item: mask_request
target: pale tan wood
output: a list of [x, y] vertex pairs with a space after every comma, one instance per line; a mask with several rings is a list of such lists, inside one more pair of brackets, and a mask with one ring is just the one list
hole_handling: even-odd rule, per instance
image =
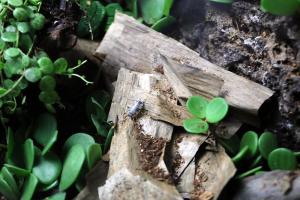
[[162, 64], [159, 58], [160, 54], [168, 58], [181, 63], [185, 70], [187, 66], [200, 70], [204, 73], [206, 73], [225, 81], [221, 89], [221, 95], [227, 100], [231, 107], [244, 113], [249, 113], [253, 115], [257, 115], [259, 109], [263, 103], [273, 95], [273, 91], [267, 88], [237, 75], [217, 66], [202, 58], [198, 54], [182, 44], [172, 39], [149, 28], [130, 17], [121, 13], [117, 13], [115, 20], [102, 41], [95, 54], [99, 58], [103, 61], [103, 65], [107, 73], [115, 78], [118, 74], [118, 70], [122, 67], [145, 73], [153, 73], [154, 70]]

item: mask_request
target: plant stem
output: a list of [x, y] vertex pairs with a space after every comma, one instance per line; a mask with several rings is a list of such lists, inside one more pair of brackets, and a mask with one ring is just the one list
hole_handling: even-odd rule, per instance
[[85, 82], [87, 84], [85, 85], [92, 84], [93, 84], [93, 82], [87, 81], [84, 77], [77, 74], [73, 74], [75, 73], [71, 74], [65, 74], [69, 76], [74, 76], [79, 78]]
[[24, 76], [24, 74], [21, 75], [23, 76], [20, 76], [18, 80], [15, 82], [13, 86], [4, 93], [1, 95], [0, 94], [0, 99], [6, 96], [7, 95], [16, 88], [23, 78]]
[[250, 168], [256, 167], [262, 160], [262, 156], [260, 154], [253, 162], [250, 166]]
[[261, 170], [262, 168], [262, 166], [258, 166], [258, 167], [252, 169], [248, 171], [243, 173], [236, 177], [236, 179], [242, 179], [255, 173]]
[[233, 164], [237, 164], [240, 160], [242, 160], [246, 154], [248, 150], [248, 146], [245, 146], [245, 147], [241, 149], [237, 155], [232, 158], [232, 161], [235, 163]]
[[86, 63], [87, 61], [88, 60], [84, 60], [84, 61], [80, 63], [74, 67], [71, 68], [71, 70], [74, 70], [80, 67]]

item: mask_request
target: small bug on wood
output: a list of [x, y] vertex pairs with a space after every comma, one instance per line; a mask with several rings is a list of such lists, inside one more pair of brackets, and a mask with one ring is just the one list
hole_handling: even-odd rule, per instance
[[136, 102], [128, 111], [128, 113], [127, 113], [130, 118], [135, 118], [133, 117], [137, 116], [138, 113], [143, 109], [144, 105], [144, 101], [139, 100], [139, 101]]

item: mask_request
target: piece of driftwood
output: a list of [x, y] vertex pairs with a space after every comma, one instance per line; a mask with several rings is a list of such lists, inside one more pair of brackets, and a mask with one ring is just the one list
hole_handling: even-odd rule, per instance
[[110, 27], [100, 45], [96, 51], [95, 55], [103, 61], [103, 65], [106, 70], [112, 77], [116, 77], [120, 68], [122, 67], [145, 73], [151, 73], [162, 65], [159, 58], [160, 53], [166, 57], [182, 64], [183, 71], [193, 68], [201, 70], [201, 72], [209, 74], [217, 77], [224, 82], [221, 91], [222, 95], [234, 109], [257, 116], [259, 109], [264, 102], [272, 96], [273, 92], [269, 89], [235, 74], [217, 66], [202, 58], [198, 54], [182, 44], [149, 28], [137, 21], [133, 18], [117, 12], [114, 23]]
[[195, 163], [195, 159], [193, 159], [184, 171], [180, 177], [176, 186], [179, 192], [184, 199], [190, 199], [195, 187], [194, 187], [195, 169], [196, 168]]
[[202, 195], [211, 196], [211, 199], [217, 200], [221, 192], [230, 179], [235, 175], [236, 169], [230, 157], [225, 153], [224, 149], [220, 146], [218, 146], [218, 151], [214, 152], [215, 151], [204, 151], [203, 154], [196, 163], [196, 169], [195, 182], [194, 180], [195, 185], [195, 189], [193, 193], [194, 198], [198, 199]]

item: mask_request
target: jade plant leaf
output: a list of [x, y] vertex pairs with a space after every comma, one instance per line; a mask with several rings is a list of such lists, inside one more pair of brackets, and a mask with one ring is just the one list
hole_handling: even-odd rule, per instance
[[87, 162], [89, 169], [92, 169], [97, 161], [100, 159], [101, 159], [102, 154], [102, 150], [100, 144], [94, 143], [96, 144], [92, 144], [88, 147], [87, 152]]
[[263, 11], [266, 11], [276, 15], [293, 15], [298, 10], [300, 5], [299, 1], [295, 0], [261, 0], [261, 7]]
[[69, 188], [76, 180], [82, 168], [85, 158], [85, 153], [83, 148], [80, 144], [76, 144], [78, 145], [73, 146], [69, 151], [64, 162], [63, 167], [60, 183], [59, 188], [60, 191], [63, 191]]
[[165, 16], [169, 16], [170, 12], [171, 9], [174, 2], [174, 0], [166, 0], [165, 3], [164, 7], [164, 11], [163, 12]]
[[106, 153], [108, 150], [110, 146], [112, 139], [112, 138], [114, 134], [114, 129], [116, 128], [112, 127], [111, 127], [107, 135], [104, 145], [103, 149], [103, 153]]
[[17, 200], [19, 199], [15, 193], [14, 193], [12, 189], [9, 185], [4, 179], [1, 174], [0, 177], [0, 193], [1, 193], [9, 200]]
[[189, 112], [195, 116], [204, 119], [206, 115], [206, 108], [208, 104], [208, 101], [202, 97], [200, 96], [193, 96], [189, 98], [186, 104], [186, 106]]
[[95, 143], [95, 141], [93, 137], [85, 133], [77, 133], [72, 135], [66, 140], [66, 141], [63, 147], [63, 154], [65, 154], [74, 146], [79, 144], [84, 150], [84, 152], [88, 153], [87, 152], [90, 145]]
[[26, 179], [23, 190], [23, 193], [20, 199], [23, 200], [31, 200], [34, 193], [36, 189], [38, 183], [38, 179], [32, 174], [31, 174], [27, 177], [27, 181]]
[[18, 196], [20, 195], [20, 192], [17, 184], [15, 179], [10, 171], [5, 167], [3, 167], [1, 171], [1, 174], [3, 178], [11, 188], [14, 194]]
[[240, 146], [240, 150], [246, 147], [247, 145], [248, 149], [248, 150], [245, 156], [246, 159], [249, 159], [253, 157], [257, 154], [258, 150], [258, 134], [253, 131], [247, 131], [243, 136], [241, 139]]
[[51, 196], [46, 198], [46, 200], [65, 200], [66, 196], [66, 193], [64, 192], [59, 192], [61, 193], [57, 193]]
[[47, 185], [52, 184], [58, 178], [60, 174], [62, 169], [62, 165], [60, 160], [56, 155], [52, 153], [49, 153], [45, 155], [40, 157], [37, 161], [34, 167], [32, 172], [38, 179], [40, 183]]
[[40, 145], [45, 146], [48, 144], [50, 139], [54, 137], [52, 136], [55, 135], [57, 130], [57, 122], [54, 116], [48, 113], [43, 113], [37, 117], [37, 119], [35, 123], [35, 127], [33, 133], [33, 137]]
[[145, 0], [141, 1], [141, 10], [144, 21], [148, 24], [153, 24], [163, 17], [164, 16], [164, 12], [167, 12], [169, 5], [169, 0]]
[[35, 153], [33, 141], [31, 139], [27, 139], [24, 144], [23, 146], [24, 152], [23, 150], [24, 154], [24, 160], [25, 166], [27, 170], [31, 171], [34, 163]]
[[271, 152], [278, 147], [278, 144], [276, 136], [272, 133], [270, 132], [264, 132], [259, 138], [258, 142], [258, 146], [260, 153], [263, 157], [263, 158], [268, 159], [268, 157], [270, 153]]
[[197, 118], [192, 118], [194, 119], [187, 119], [183, 121], [183, 126], [184, 128], [187, 132], [196, 134], [205, 133], [208, 131], [208, 127], [209, 127], [207, 123], [206, 122], [202, 120]]
[[159, 32], [163, 32], [165, 31], [172, 25], [176, 22], [176, 19], [172, 16], [168, 16], [164, 17], [159, 20], [152, 25], [151, 28]]
[[49, 140], [45, 147], [44, 148], [42, 152], [42, 155], [44, 155], [49, 152], [51, 148], [57, 140], [58, 133], [57, 129], [54, 134], [53, 134], [51, 138], [49, 138]]
[[207, 122], [212, 123], [216, 123], [222, 120], [226, 115], [228, 111], [228, 105], [225, 99], [223, 98], [218, 97], [213, 99], [208, 103], [206, 110], [206, 118]]
[[272, 170], [295, 170], [297, 167], [297, 159], [293, 152], [290, 150], [286, 148], [278, 148], [274, 150], [269, 154], [268, 161], [269, 168]]
[[29, 175], [30, 173], [30, 171], [25, 169], [23, 169], [19, 167], [12, 165], [8, 164], [4, 164], [4, 165], [9, 171], [17, 176], [21, 177], [25, 177]]

